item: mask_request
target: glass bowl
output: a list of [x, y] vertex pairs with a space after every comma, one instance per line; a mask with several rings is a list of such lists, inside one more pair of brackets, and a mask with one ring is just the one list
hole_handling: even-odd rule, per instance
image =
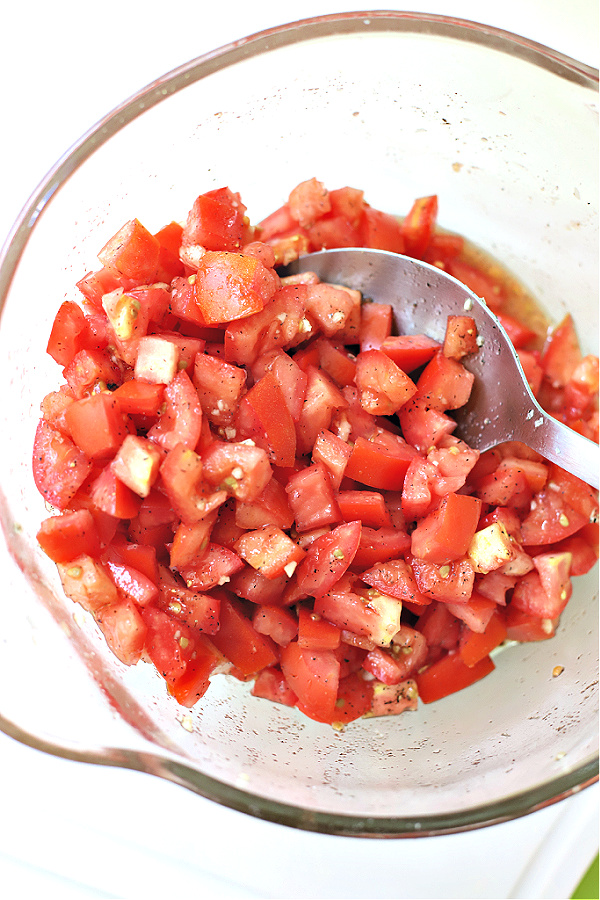
[[[154, 231], [170, 220], [183, 218], [197, 194], [226, 184], [241, 193], [254, 223], [281, 204], [295, 183], [315, 175], [330, 188], [350, 185], [364, 189], [368, 203], [391, 212], [405, 213], [415, 197], [438, 193], [441, 226], [464, 234], [507, 266], [556, 321], [572, 310], [585, 352], [597, 352], [597, 71], [523, 38], [469, 22], [399, 11], [326, 15], [254, 35], [190, 62], [148, 86], [102, 120], [59, 161], [27, 203], [3, 251], [0, 272], [0, 363], [4, 392], [0, 424], [5, 435], [1, 484], [3, 601], [0, 610], [0, 728], [22, 741], [60, 756], [152, 772], [237, 810], [288, 825], [328, 833], [381, 836], [414, 836], [459, 831], [514, 818], [567, 796], [597, 779], [597, 572], [579, 579], [554, 640], [511, 647], [497, 655], [495, 673], [466, 691], [397, 718], [360, 720], [340, 734], [287, 708], [249, 697], [249, 686], [221, 676], [190, 713], [177, 706], [149, 664], [125, 668], [110, 654], [89, 618], [63, 599], [54, 568], [37, 547], [35, 535], [45, 511], [30, 474], [31, 447], [42, 396], [59, 383], [59, 371], [44, 352], [53, 316], [63, 298], [77, 297], [76, 280], [97, 266], [96, 253], [124, 222], [136, 216]], [[560, 679], [551, 677], [556, 665], [565, 667]]]

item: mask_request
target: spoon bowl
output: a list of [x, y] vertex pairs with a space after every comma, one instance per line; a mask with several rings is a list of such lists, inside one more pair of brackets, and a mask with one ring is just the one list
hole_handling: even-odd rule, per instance
[[454, 433], [472, 447], [482, 452], [506, 441], [519, 441], [594, 487], [599, 487], [600, 455], [598, 445], [559, 422], [543, 410], [532, 393], [517, 354], [504, 328], [485, 302], [459, 281], [439, 268], [416, 259], [387, 251], [359, 248], [346, 248], [311, 253], [290, 264], [286, 269], [287, 274], [315, 272], [322, 281], [338, 284], [360, 291], [365, 299], [391, 305], [397, 334], [423, 334], [443, 344], [448, 315], [470, 315], [477, 326], [479, 351], [463, 359], [463, 365], [476, 376], [468, 404], [452, 413], [457, 425]]

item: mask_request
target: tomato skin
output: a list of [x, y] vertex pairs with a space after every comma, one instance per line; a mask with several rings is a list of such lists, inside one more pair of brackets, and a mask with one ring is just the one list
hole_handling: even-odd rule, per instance
[[405, 372], [409, 373], [430, 361], [440, 348], [440, 344], [425, 335], [403, 335], [401, 336], [387, 337], [382, 342], [379, 349], [388, 356]]
[[115, 270], [127, 278], [135, 279], [139, 284], [147, 284], [153, 281], [157, 272], [160, 248], [159, 242], [137, 219], [133, 219], [121, 228], [107, 243], [97, 256], [105, 267]]
[[291, 707], [296, 706], [298, 699], [294, 693], [289, 687], [280, 669], [274, 666], [263, 668], [259, 674], [255, 678], [251, 691], [252, 695]]
[[272, 372], [266, 372], [264, 376], [252, 386], [240, 402], [237, 411], [237, 433], [244, 438], [251, 437], [260, 446], [267, 450], [270, 460], [276, 465], [286, 467], [293, 466], [296, 454], [296, 428], [280, 386]]
[[411, 549], [412, 554], [420, 559], [439, 565], [447, 564], [465, 555], [477, 528], [481, 509], [481, 500], [468, 495], [450, 493], [442, 499], [438, 508], [421, 521], [412, 534]]
[[459, 645], [459, 653], [464, 663], [471, 668], [507, 639], [507, 629], [503, 615], [497, 610], [491, 617], [484, 631], [477, 633], [467, 629], [462, 632]]
[[77, 303], [67, 300], [61, 304], [54, 320], [47, 346], [46, 351], [58, 364], [64, 367], [68, 365], [76, 354], [82, 349], [92, 349], [94, 345], [88, 322], [81, 308]]
[[406, 254], [418, 258], [422, 258], [430, 242], [434, 229], [438, 211], [438, 199], [436, 195], [415, 199], [409, 212], [402, 222], [401, 228]]
[[300, 647], [297, 642], [292, 642], [282, 649], [280, 664], [287, 683], [298, 698], [298, 707], [308, 716], [318, 721], [330, 723], [333, 719], [339, 683], [340, 663], [331, 650], [316, 650]]
[[53, 516], [43, 521], [36, 537], [41, 547], [49, 558], [56, 562], [68, 562], [82, 555], [97, 557], [100, 552], [100, 539], [93, 516], [86, 508], [71, 512], [67, 512], [60, 516]]
[[91, 463], [74, 442], [41, 418], [36, 430], [33, 451], [33, 476], [37, 488], [47, 502], [60, 509], [66, 509], [73, 498], [91, 471]]
[[135, 603], [128, 598], [120, 598], [117, 603], [104, 606], [96, 612], [95, 617], [98, 624], [101, 629], [110, 648], [121, 662], [129, 666], [134, 665], [140, 660], [146, 641], [148, 630]]
[[410, 463], [417, 451], [407, 443], [397, 436], [390, 433], [380, 432], [372, 441], [360, 436], [356, 440], [345, 470], [347, 476], [377, 490], [402, 490], [404, 479]]
[[330, 532], [319, 537], [310, 545], [296, 572], [296, 581], [300, 591], [316, 598], [328, 592], [347, 570], [354, 560], [359, 545], [362, 528], [359, 521], [340, 524]]
[[221, 600], [220, 623], [219, 631], [212, 637], [212, 641], [220, 652], [239, 670], [246, 676], [253, 675], [266, 667], [277, 663], [277, 656], [269, 639], [255, 630], [251, 620], [244, 614], [241, 602], [224, 591]]
[[297, 531], [305, 531], [325, 525], [338, 524], [341, 520], [341, 513], [335, 497], [331, 483], [324, 468], [319, 462], [309, 466], [289, 477], [286, 489], [288, 498], [296, 523]]
[[467, 666], [458, 653], [448, 653], [421, 673], [415, 676], [418, 688], [419, 696], [423, 703], [428, 704], [465, 688], [491, 673], [495, 667], [489, 656], [484, 657], [471, 666]]
[[361, 246], [401, 253], [405, 253], [405, 243], [400, 224], [395, 217], [365, 205], [360, 228], [360, 242]]

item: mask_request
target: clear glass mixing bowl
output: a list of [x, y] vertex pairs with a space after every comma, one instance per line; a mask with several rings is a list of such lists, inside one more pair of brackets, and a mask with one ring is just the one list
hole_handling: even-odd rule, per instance
[[[53, 565], [40, 553], [34, 537], [45, 510], [30, 473], [31, 448], [41, 397], [59, 381], [59, 371], [43, 353], [52, 320], [61, 300], [77, 296], [75, 281], [97, 265], [96, 252], [124, 222], [135, 216], [155, 231], [173, 218], [184, 218], [196, 194], [227, 184], [241, 193], [254, 222], [279, 205], [298, 181], [316, 176], [330, 187], [360, 186], [373, 206], [401, 214], [417, 195], [439, 194], [441, 226], [465, 234], [508, 266], [556, 320], [572, 310], [585, 352], [597, 352], [597, 137], [597, 71], [529, 41], [488, 27], [441, 17], [397, 12], [329, 15], [264, 32], [194, 60], [155, 82], [106, 117], [60, 160], [29, 201], [3, 251], [0, 272], [0, 368], [4, 387], [0, 423], [3, 435], [1, 490], [3, 591], [0, 609], [0, 727], [22, 741], [58, 755], [155, 773], [238, 810], [289, 825], [339, 834], [405, 836], [457, 831], [516, 817], [566, 796], [597, 779], [597, 572], [579, 579], [555, 640], [512, 647], [499, 654], [495, 673], [462, 693], [400, 717], [358, 721], [339, 734], [286, 708], [250, 698], [248, 686], [220, 676], [190, 715], [176, 705], [148, 664], [126, 669], [108, 652], [90, 620], [62, 598]], [[551, 677], [555, 665], [565, 666], [560, 678]]]

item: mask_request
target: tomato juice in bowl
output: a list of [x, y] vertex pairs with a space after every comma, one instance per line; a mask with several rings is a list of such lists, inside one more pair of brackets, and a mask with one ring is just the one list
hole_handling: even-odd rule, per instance
[[[504, 263], [529, 289], [556, 322], [570, 309], [576, 321], [590, 322], [587, 297], [595, 297], [595, 211], [587, 204], [594, 196], [593, 72], [493, 31], [425, 17], [375, 14], [368, 18], [352, 15], [282, 29], [223, 51], [218, 68], [202, 59], [126, 105], [125, 119], [111, 116], [49, 176], [49, 184], [62, 186], [29, 235], [31, 217], [25, 216], [11, 248], [13, 260], [28, 237], [2, 316], [7, 383], [15, 385], [5, 414], [15, 440], [10, 480], [6, 482], [5, 524], [16, 559], [29, 576], [30, 614], [36, 619], [37, 646], [60, 645], [50, 657], [57, 678], [68, 662], [99, 686], [97, 707], [80, 706], [77, 731], [55, 702], [44, 724], [12, 717], [39, 741], [64, 747], [63, 752], [123, 763], [124, 756], [105, 747], [125, 747], [129, 764], [158, 771], [220, 801], [294, 825], [350, 833], [409, 834], [453, 830], [505, 818], [536, 808], [595, 777], [595, 714], [592, 688], [595, 654], [594, 575], [578, 586], [557, 638], [543, 645], [514, 648], [500, 655], [496, 672], [477, 686], [416, 714], [362, 723], [341, 735], [249, 698], [244, 686], [219, 678], [192, 716], [183, 715], [144, 666], [125, 671], [110, 659], [89, 622], [77, 628], [50, 569], [38, 554], [33, 539], [44, 512], [34, 494], [27, 466], [39, 400], [56, 380], [56, 369], [42, 357], [57, 303], [48, 303], [34, 332], [22, 316], [29, 259], [52, 280], [50, 291], [59, 301], [72, 295], [74, 282], [93, 267], [101, 232], [107, 241], [133, 215], [157, 230], [174, 216], [185, 217], [191, 194], [228, 184], [241, 192], [256, 221], [281, 204], [284, 178], [273, 170], [284, 133], [287, 172], [318, 174], [330, 185], [355, 184], [380, 208], [407, 209], [414, 197], [436, 192], [442, 202], [444, 228], [465, 234]], [[549, 142], [538, 104], [551, 84], [555, 101], [583, 137], [570, 155], [543, 156]], [[266, 72], [279, 54], [297, 74], [298, 61], [311, 51], [311, 71], [271, 90]], [[310, 140], [314, 134], [335, 134], [344, 154]], [[106, 696], [120, 714], [99, 730]], [[579, 330], [587, 353], [596, 351], [594, 328]], [[70, 630], [70, 642], [55, 628], [46, 608]], [[409, 72], [425, 52], [431, 54], [427, 71]], [[241, 141], [261, 150], [254, 158], [238, 154]], [[468, 69], [485, 67], [486, 77], [473, 86]], [[555, 261], [572, 258], [575, 247], [581, 264], [574, 270]], [[503, 88], [508, 77], [519, 88], [507, 99]], [[450, 66], [455, 74], [451, 92], [442, 73]], [[45, 593], [45, 607], [39, 609], [34, 590]], [[565, 667], [559, 679], [551, 676], [558, 665]], [[28, 622], [19, 623], [30, 643]], [[28, 371], [27, 383], [14, 374]], [[360, 48], [361, 71], [354, 73]], [[370, 68], [370, 55], [382, 64]]]

